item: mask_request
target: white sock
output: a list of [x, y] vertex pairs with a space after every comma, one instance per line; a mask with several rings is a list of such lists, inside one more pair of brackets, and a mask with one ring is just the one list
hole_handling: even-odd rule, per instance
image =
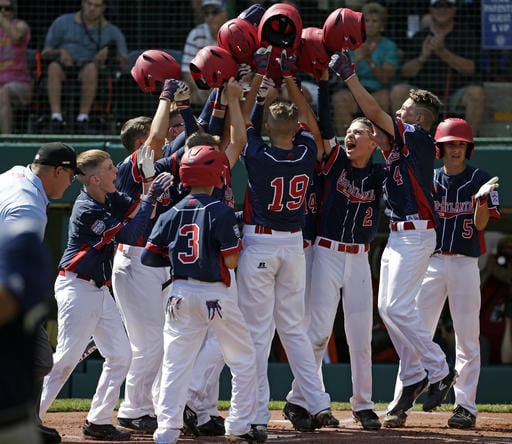
[[78, 115], [76, 119], [77, 122], [81, 122], [88, 121], [89, 119], [88, 114], [84, 114], [82, 113]]
[[51, 115], [51, 119], [54, 120], [63, 121], [63, 117], [61, 113], [52, 113]]

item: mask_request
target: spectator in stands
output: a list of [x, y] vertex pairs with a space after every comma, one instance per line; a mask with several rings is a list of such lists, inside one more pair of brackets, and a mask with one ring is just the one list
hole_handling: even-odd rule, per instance
[[[401, 76], [416, 87], [430, 90], [441, 98], [445, 108], [444, 117], [457, 114], [460, 106], [464, 111], [463, 115], [473, 129], [474, 134], [478, 135], [485, 107], [485, 94], [483, 86], [474, 82], [474, 77], [477, 70], [477, 65], [476, 61], [480, 59], [480, 32], [475, 32], [475, 27], [455, 21], [456, 9], [455, 0], [431, 0], [429, 25], [415, 34], [405, 47], [404, 63], [401, 68]], [[398, 110], [412, 85], [401, 83], [392, 88], [391, 94], [392, 108]]]
[[183, 80], [189, 85], [191, 92], [191, 105], [202, 108], [208, 96], [208, 91], [203, 91], [199, 90], [190, 74], [189, 64], [199, 50], [206, 46], [213, 45], [217, 45], [217, 37], [218, 31], [227, 18], [227, 12], [225, 6], [225, 0], [202, 0], [201, 12], [205, 21], [192, 29], [188, 34], [184, 48], [181, 66], [182, 76]]
[[48, 81], [47, 90], [51, 114], [51, 129], [59, 131], [65, 130], [66, 123], [63, 117], [61, 105], [62, 83], [64, 79], [78, 77], [81, 84], [81, 92], [79, 113], [76, 119], [75, 127], [86, 129], [89, 119], [89, 114], [95, 98], [98, 84], [98, 74], [101, 68], [111, 62], [119, 64], [119, 70], [126, 70], [126, 65], [128, 52], [124, 36], [121, 30], [105, 18], [106, 0], [82, 0], [81, 9], [75, 13], [61, 15], [51, 25], [46, 36], [44, 48], [41, 55], [43, 59], [50, 60], [48, 68]]
[[[374, 97], [385, 112], [390, 113], [390, 85], [395, 78], [399, 67], [399, 54], [397, 45], [390, 39], [382, 35], [386, 22], [387, 13], [386, 8], [378, 3], [372, 2], [364, 5], [362, 11], [365, 15], [367, 39], [363, 45], [353, 52], [351, 51], [351, 57], [356, 65], [356, 71], [362, 84]], [[336, 82], [337, 91], [333, 95], [333, 108], [337, 134], [343, 135], [358, 111], [358, 107], [350, 91], [344, 84]]]
[[499, 240], [496, 254], [489, 254], [486, 266], [481, 272], [482, 287], [481, 292], [482, 298], [480, 316], [480, 326], [481, 336], [486, 339], [485, 343], [488, 347], [488, 360], [484, 364], [512, 364], [512, 236], [506, 236]]
[[0, 0], [0, 133], [12, 133], [15, 127], [14, 122], [14, 112], [16, 108], [26, 106], [30, 103], [32, 92], [32, 81], [27, 64], [27, 48], [30, 38], [30, 28], [25, 21], [16, 18], [17, 6], [16, 0]]

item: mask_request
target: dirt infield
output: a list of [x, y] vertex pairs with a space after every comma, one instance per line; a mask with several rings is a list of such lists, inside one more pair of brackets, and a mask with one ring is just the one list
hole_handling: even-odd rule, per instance
[[[335, 411], [334, 415], [340, 420], [340, 428], [322, 429], [314, 433], [302, 433], [293, 431], [289, 422], [282, 419], [281, 411], [273, 411], [271, 421], [269, 425], [269, 435], [268, 442], [279, 442], [279, 444], [298, 443], [304, 444], [309, 443], [330, 444], [341, 443], [411, 444], [432, 443], [505, 443], [512, 444], [512, 413], [480, 413], [477, 419], [477, 427], [473, 430], [462, 430], [450, 429], [446, 423], [451, 413], [445, 412], [424, 413], [420, 412], [412, 412], [408, 418], [406, 427], [399, 429], [382, 429], [378, 431], [364, 431], [352, 420], [350, 411]], [[81, 431], [81, 425], [86, 416], [85, 412], [48, 413], [45, 418], [45, 424], [58, 429], [63, 438], [63, 443], [75, 443], [92, 442], [82, 438]], [[215, 438], [203, 437], [198, 438], [184, 437], [178, 443], [190, 443], [215, 444], [228, 442], [223, 437]], [[153, 443], [151, 436], [134, 434], [129, 442]], [[377, 412], [381, 417], [385, 412]], [[221, 412], [224, 417], [227, 412]], [[103, 441], [94, 441], [98, 443]]]

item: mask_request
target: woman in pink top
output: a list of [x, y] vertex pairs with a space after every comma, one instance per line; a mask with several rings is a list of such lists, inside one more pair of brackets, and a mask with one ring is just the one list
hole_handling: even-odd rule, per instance
[[14, 111], [16, 107], [29, 105], [31, 99], [33, 83], [27, 66], [27, 48], [30, 37], [30, 28], [25, 21], [15, 18], [17, 7], [16, 0], [0, 0], [0, 133], [12, 133], [14, 128], [13, 119]]

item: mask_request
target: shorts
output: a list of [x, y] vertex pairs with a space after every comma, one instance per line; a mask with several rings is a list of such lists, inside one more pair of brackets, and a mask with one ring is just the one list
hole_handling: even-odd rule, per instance
[[14, 106], [18, 105], [25, 106], [29, 105], [31, 101], [33, 88], [33, 83], [22, 82], [12, 81], [14, 82], [9, 82], [3, 85], [2, 88], [6, 88], [9, 92], [11, 103]]

